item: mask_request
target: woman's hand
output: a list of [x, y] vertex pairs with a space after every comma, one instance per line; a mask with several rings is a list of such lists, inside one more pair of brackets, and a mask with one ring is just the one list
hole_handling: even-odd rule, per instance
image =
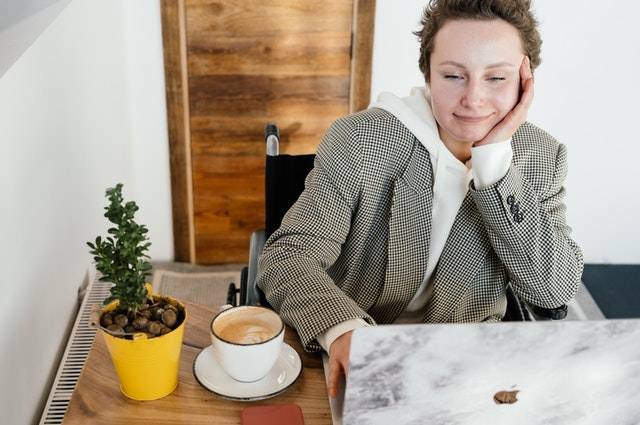
[[338, 337], [331, 345], [329, 349], [329, 376], [328, 393], [331, 398], [336, 398], [339, 390], [339, 387], [342, 376], [346, 379], [348, 372], [350, 347], [351, 343], [351, 338], [353, 331], [349, 331]]
[[520, 68], [520, 77], [522, 93], [519, 101], [516, 105], [487, 135], [484, 139], [473, 144], [474, 147], [482, 146], [489, 144], [502, 142], [511, 138], [517, 129], [526, 121], [529, 108], [532, 102], [534, 91], [534, 84], [533, 75], [531, 70], [529, 57], [525, 56]]

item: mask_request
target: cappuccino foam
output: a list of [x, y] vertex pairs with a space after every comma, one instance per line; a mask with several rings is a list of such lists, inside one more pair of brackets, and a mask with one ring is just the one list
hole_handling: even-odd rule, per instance
[[229, 342], [240, 344], [254, 344], [266, 341], [274, 337], [280, 330], [280, 322], [276, 314], [260, 308], [246, 307], [223, 315], [216, 320], [213, 325], [213, 332], [220, 338]]
[[265, 341], [271, 338], [275, 333], [268, 327], [263, 324], [250, 321], [240, 322], [230, 324], [227, 326], [218, 330], [217, 333], [222, 339], [239, 344], [253, 344]]

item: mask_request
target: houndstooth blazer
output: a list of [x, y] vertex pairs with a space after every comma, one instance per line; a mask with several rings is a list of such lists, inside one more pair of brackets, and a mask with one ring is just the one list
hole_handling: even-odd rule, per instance
[[[305, 350], [316, 351], [321, 348], [315, 338], [334, 325], [353, 318], [362, 318], [371, 324], [393, 322], [405, 309], [421, 284], [427, 266], [431, 225], [433, 175], [428, 151], [396, 117], [381, 109], [373, 108], [336, 120], [328, 130], [318, 148], [313, 169], [306, 178], [304, 191], [283, 219], [281, 226], [267, 241], [260, 259], [256, 283], [285, 322], [297, 329]], [[563, 184], [567, 171], [566, 148], [547, 133], [526, 121], [512, 137], [513, 159], [507, 174], [495, 184], [481, 190], [474, 190], [473, 181], [456, 217], [433, 276], [433, 295], [424, 312], [425, 323], [497, 321], [503, 317], [506, 309], [505, 289], [510, 282], [517, 296], [530, 303], [545, 308], [554, 308], [566, 303], [573, 297], [580, 282], [583, 266], [582, 251], [570, 237], [571, 228], [566, 225]]]

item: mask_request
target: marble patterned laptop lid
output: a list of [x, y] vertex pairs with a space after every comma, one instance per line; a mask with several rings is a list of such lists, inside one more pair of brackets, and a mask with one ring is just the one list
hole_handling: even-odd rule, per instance
[[[476, 324], [445, 324], [378, 326], [355, 330], [352, 340], [350, 366], [345, 395], [343, 425], [466, 424], [581, 424], [640, 424], [640, 319], [598, 321], [519, 322]], [[511, 404], [498, 402], [493, 398], [501, 391], [510, 392], [518, 400]]]

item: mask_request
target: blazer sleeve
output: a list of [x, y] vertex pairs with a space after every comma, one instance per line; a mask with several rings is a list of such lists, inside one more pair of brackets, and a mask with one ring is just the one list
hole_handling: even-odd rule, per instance
[[558, 144], [554, 166], [547, 168], [551, 174], [549, 187], [540, 195], [520, 173], [519, 169], [512, 164], [504, 177], [493, 185], [477, 191], [471, 183], [470, 190], [484, 221], [493, 248], [505, 266], [508, 273], [515, 293], [526, 302], [545, 308], [556, 308], [568, 302], [575, 294], [581, 279], [583, 267], [583, 257], [581, 249], [570, 237], [571, 228], [566, 224], [566, 214], [564, 181], [567, 174], [567, 160], [566, 147], [562, 144]]
[[287, 324], [296, 329], [306, 351], [317, 351], [322, 349], [315, 338], [335, 325], [350, 319], [361, 318], [373, 325], [375, 321], [335, 284], [327, 271], [340, 255], [342, 245], [349, 234], [352, 215], [357, 207], [360, 191], [360, 155], [356, 130], [347, 117], [337, 121], [329, 128], [318, 148], [313, 168], [305, 180], [305, 190], [284, 217], [281, 225], [266, 242], [258, 264], [257, 285], [265, 294], [266, 298]]

